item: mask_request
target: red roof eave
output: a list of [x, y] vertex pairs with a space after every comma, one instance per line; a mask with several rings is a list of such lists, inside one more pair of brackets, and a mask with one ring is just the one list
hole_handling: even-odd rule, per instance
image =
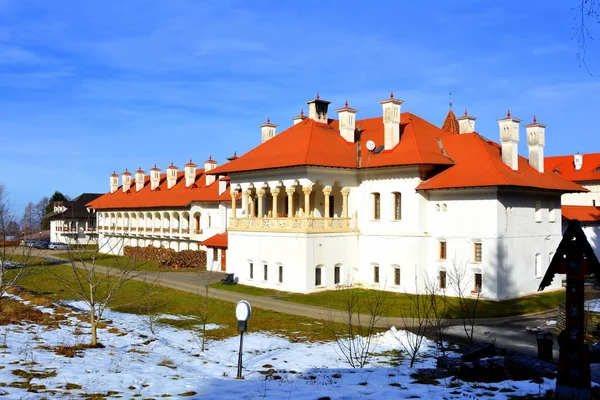
[[201, 242], [198, 244], [203, 245], [207, 247], [216, 248], [222, 248], [227, 249], [228, 245], [228, 232], [224, 232], [224, 233], [217, 234]]

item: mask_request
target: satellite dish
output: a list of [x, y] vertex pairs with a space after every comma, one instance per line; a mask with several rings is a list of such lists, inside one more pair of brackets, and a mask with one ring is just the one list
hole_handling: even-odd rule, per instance
[[373, 151], [375, 149], [375, 145], [374, 141], [370, 140], [369, 139], [366, 143], [366, 147], [369, 151]]

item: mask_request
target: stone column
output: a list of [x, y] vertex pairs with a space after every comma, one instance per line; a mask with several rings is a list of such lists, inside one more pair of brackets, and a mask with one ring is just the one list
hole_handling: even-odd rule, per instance
[[312, 187], [303, 187], [303, 191], [305, 196], [304, 203], [305, 211], [304, 209], [305, 215], [303, 215], [307, 218], [311, 217], [310, 216], [310, 195], [312, 191]]
[[342, 218], [348, 218], [348, 196], [350, 192], [350, 188], [346, 188], [348, 187], [344, 188], [343, 188], [341, 192], [343, 197], [343, 203]]
[[277, 188], [273, 188], [275, 189], [271, 189], [272, 198], [273, 198], [272, 210], [272, 214], [273, 218], [277, 218], [277, 211], [278, 213], [277, 206], [278, 195], [280, 192], [281, 191]]
[[248, 198], [250, 191], [246, 191], [243, 191], [243, 211], [245, 218], [247, 218], [249, 217], [248, 212]]
[[287, 188], [286, 191], [288, 198], [288, 218], [292, 218], [293, 216], [293, 196], [296, 190], [295, 188]]
[[258, 198], [258, 218], [263, 218], [263, 197], [265, 193], [265, 190], [263, 189], [259, 189], [256, 191]]
[[329, 207], [330, 201], [329, 197], [331, 194], [332, 190], [331, 186], [327, 186], [323, 188], [324, 200], [324, 218], [330, 218], [329, 211]]
[[250, 215], [253, 219], [255, 215], [256, 206], [254, 196], [252, 195], [252, 191], [249, 190], [248, 192], [250, 197]]
[[232, 206], [232, 214], [231, 218], [235, 219], [236, 217], [236, 203], [237, 191], [234, 190], [230, 192], [230, 194], [232, 203], [231, 208]]

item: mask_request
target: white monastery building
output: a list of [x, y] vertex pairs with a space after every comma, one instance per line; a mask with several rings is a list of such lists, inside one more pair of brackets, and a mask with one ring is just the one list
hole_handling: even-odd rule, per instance
[[71, 244], [93, 244], [97, 242], [98, 234], [96, 227], [96, 217], [87, 210], [86, 204], [103, 195], [102, 194], [90, 193], [84, 193], [74, 199], [69, 201], [54, 202], [53, 207], [53, 212], [47, 215], [50, 222], [50, 241]]
[[[448, 277], [452, 270], [464, 270], [467, 292], [496, 301], [535, 293], [553, 253], [561, 239], [561, 196], [567, 193], [583, 193], [588, 190], [544, 168], [545, 126], [534, 121], [525, 127], [529, 158], [518, 156], [521, 121], [509, 115], [499, 120], [499, 144], [475, 132], [475, 118], [466, 114], [458, 119], [451, 110], [441, 128], [401, 109], [403, 102], [392, 95], [381, 102], [382, 116], [358, 119], [358, 111], [346, 105], [336, 110], [337, 119], [330, 118], [329, 102], [318, 98], [307, 102], [309, 113], [293, 118], [293, 125], [279, 134], [271, 120], [261, 126], [262, 144], [218, 167], [209, 159], [203, 171], [186, 164], [184, 174], [171, 165], [165, 174], [153, 168], [148, 179], [143, 171], [136, 172], [134, 183], [126, 171], [119, 188], [119, 175], [111, 176], [111, 191], [88, 205], [96, 211], [101, 239], [109, 242], [123, 240], [134, 246], [155, 245], [178, 249], [217, 248], [214, 264], [234, 275], [241, 284], [304, 293], [334, 289], [341, 286], [357, 286], [401, 292], [422, 291], [426, 280], [451, 293]], [[560, 279], [555, 280], [552, 287], [560, 287]]]

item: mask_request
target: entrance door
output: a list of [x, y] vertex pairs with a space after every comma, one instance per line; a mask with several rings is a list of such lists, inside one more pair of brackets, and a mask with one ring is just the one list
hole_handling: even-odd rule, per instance
[[221, 251], [221, 271], [226, 271], [226, 251], [227, 250], [223, 249]]

